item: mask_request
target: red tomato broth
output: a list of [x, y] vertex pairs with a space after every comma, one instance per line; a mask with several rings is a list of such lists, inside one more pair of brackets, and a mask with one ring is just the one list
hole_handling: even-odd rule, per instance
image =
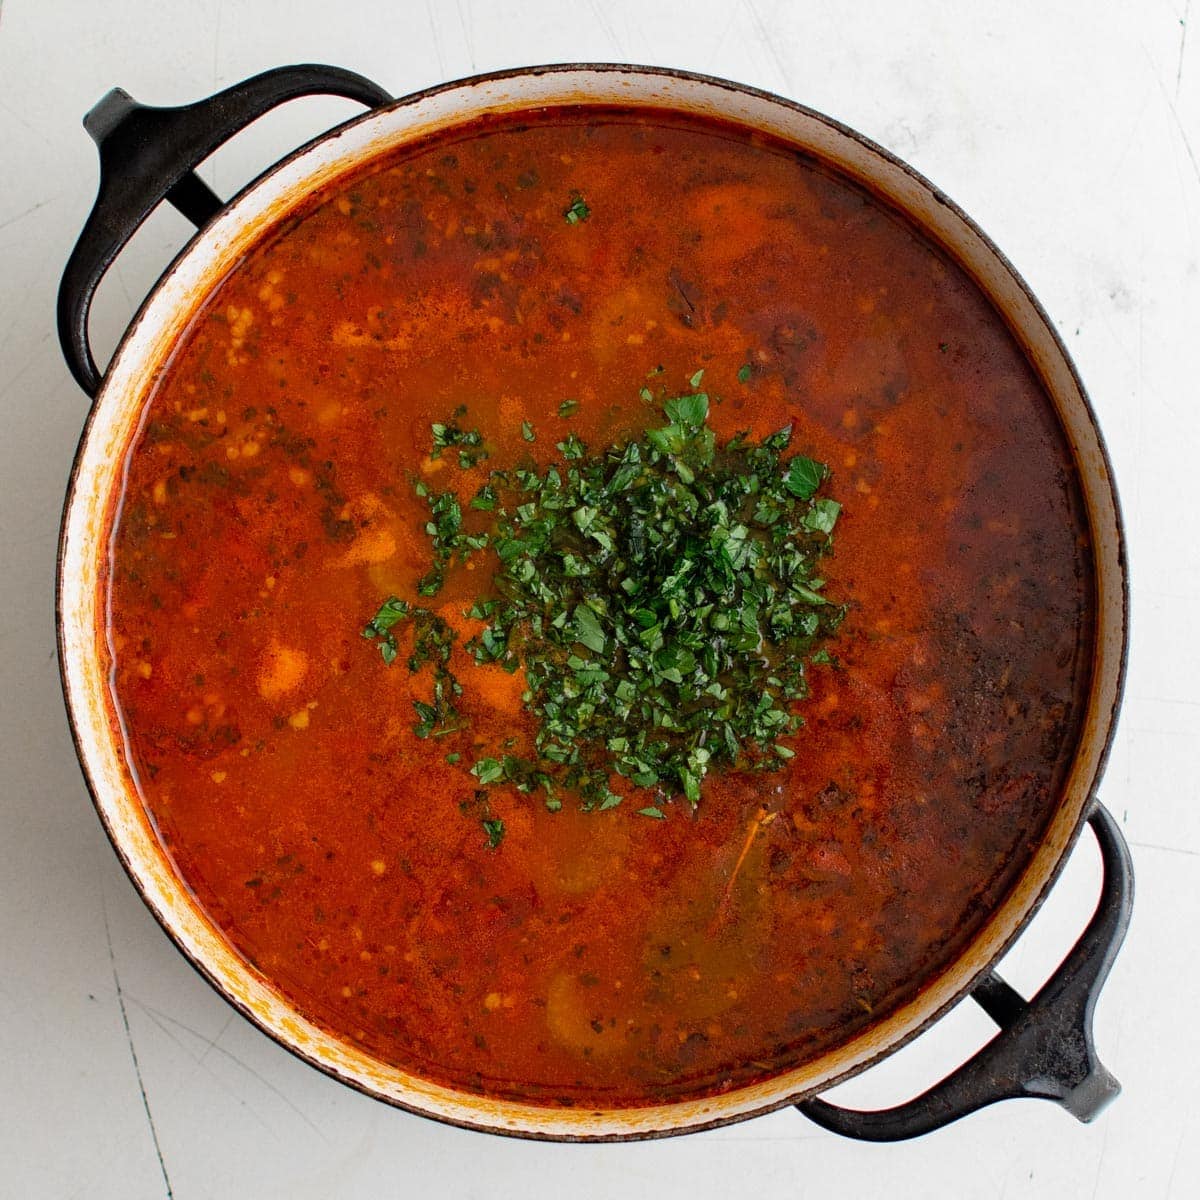
[[[1041, 386], [998, 316], [963, 272], [887, 207], [791, 150], [714, 122], [629, 111], [559, 110], [486, 122], [392, 156], [270, 232], [206, 302], [150, 396], [113, 524], [108, 605], [113, 704], [125, 731], [130, 772], [176, 871], [236, 950], [306, 1016], [387, 1061], [463, 1090], [539, 1103], [619, 1107], [711, 1094], [795, 1067], [895, 1009], [955, 958], [1023, 870], [1053, 809], [1077, 739], [1090, 670], [1092, 583], [1083, 506], [1065, 442]], [[852, 606], [833, 649], [842, 666], [814, 666], [794, 761], [777, 774], [710, 774], [694, 816], [679, 802], [660, 823], [631, 811], [547, 813], [538, 799], [492, 787], [488, 803], [507, 828], [500, 848], [488, 850], [473, 803], [477, 783], [439, 742], [416, 739], [411, 699], [429, 697], [430, 675], [387, 666], [358, 632], [389, 592], [412, 599], [430, 558], [414, 476], [472, 495], [492, 466], [557, 457], [552, 444], [572, 430], [593, 448], [635, 436], [662, 416], [636, 393], [657, 366], [676, 391], [702, 366], [719, 439], [794, 425], [793, 449], [831, 464], [831, 493], [843, 503], [827, 592]], [[461, 645], [475, 626], [461, 615], [487, 582], [482, 558], [430, 602], [462, 635], [452, 663], [479, 743], [533, 733], [513, 676], [475, 667]], [[464, 403], [493, 455], [474, 471], [428, 457], [431, 427]], [[562, 214], [579, 193], [592, 216], [573, 225]], [[569, 420], [556, 415], [565, 397], [581, 401]]]

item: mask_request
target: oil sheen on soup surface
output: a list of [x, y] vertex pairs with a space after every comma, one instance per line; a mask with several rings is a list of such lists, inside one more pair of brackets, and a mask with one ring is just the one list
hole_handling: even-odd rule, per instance
[[[628, 1106], [717, 1093], [803, 1063], [895, 1008], [960, 950], [1030, 858], [1074, 749], [1091, 655], [1089, 554], [1076, 479], [1041, 387], [999, 319], [961, 271], [874, 199], [784, 148], [717, 124], [621, 111], [564, 110], [474, 127], [384, 161], [274, 232], [226, 279], [186, 333], [128, 453], [128, 482], [113, 524], [108, 642], [132, 775], [180, 875], [235, 948], [306, 1016], [391, 1063], [460, 1089], [552, 1105]], [[488, 800], [506, 835], [494, 849], [469, 811], [479, 784], [442, 744], [415, 736], [412, 704], [429, 680], [386, 665], [359, 631], [387, 594], [411, 598], [430, 561], [416, 479], [472, 494], [487, 469], [430, 457], [430, 427], [463, 406], [498, 464], [550, 461], [568, 431], [598, 448], [662, 422], [637, 394], [654, 369], [678, 391], [702, 367], [718, 439], [793, 426], [792, 448], [831, 466], [830, 493], [844, 505], [825, 586], [850, 608], [826, 666], [813, 666], [793, 760], [779, 773], [711, 773], [695, 812], [679, 799], [654, 821], [627, 804], [608, 812], [547, 811], [537, 798], [493, 786]], [[496, 739], [529, 723], [511, 676], [472, 670], [460, 645], [464, 713], [478, 737]], [[452, 584], [431, 603], [459, 629], [470, 594]], [[564, 215], [583, 199], [586, 220]]]

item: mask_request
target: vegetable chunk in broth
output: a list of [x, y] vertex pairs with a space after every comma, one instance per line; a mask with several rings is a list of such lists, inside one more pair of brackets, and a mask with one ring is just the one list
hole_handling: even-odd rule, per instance
[[[130, 774], [172, 865], [231, 945], [303, 1015], [395, 1066], [464, 1091], [552, 1106], [628, 1107], [715, 1094], [801, 1065], [892, 1011], [953, 961], [1022, 872], [1054, 808], [1076, 744], [1091, 667], [1093, 587], [1085, 515], [1064, 437], [1039, 381], [994, 309], [949, 258], [878, 200], [781, 144], [701, 118], [582, 107], [494, 117], [385, 156], [273, 227], [196, 314], [164, 374], [152, 382], [112, 514], [105, 645]], [[696, 578], [641, 564], [647, 524], [624, 491], [590, 502], [634, 445], [651, 447], [620, 483], [661, 489], [655, 534]], [[716, 479], [755, 475], [729, 444], [759, 447], [787, 428], [752, 498], [714, 511]], [[573, 502], [561, 545], [510, 548], [532, 529], [557, 529], [552, 471]], [[678, 439], [710, 439], [715, 459], [690, 459]], [[722, 593], [718, 572], [728, 560], [746, 571]], [[792, 523], [771, 543], [772, 504]]]

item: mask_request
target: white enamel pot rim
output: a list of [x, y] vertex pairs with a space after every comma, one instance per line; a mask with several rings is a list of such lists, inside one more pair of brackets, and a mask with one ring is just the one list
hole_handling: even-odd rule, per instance
[[[461, 1126], [523, 1136], [572, 1140], [611, 1140], [661, 1136], [712, 1127], [794, 1103], [856, 1073], [916, 1035], [966, 994], [1025, 926], [1056, 877], [1081, 829], [1106, 759], [1123, 684], [1127, 634], [1127, 588], [1120, 514], [1105, 447], [1078, 375], [1044, 311], [1008, 261], [963, 212], [906, 164], [853, 131], [806, 107], [753, 88], [679, 71], [619, 65], [567, 64], [470, 78], [409, 96], [348, 123], [304, 146], [247, 187], [178, 255], [144, 303], [113, 356], [81, 437], [65, 505], [59, 553], [58, 630], [63, 686], [77, 750], [96, 808], [118, 855], [148, 907], [192, 964], [235, 1007], [288, 1050], [350, 1086], [400, 1107]], [[367, 159], [487, 112], [518, 111], [559, 104], [636, 105], [718, 116], [790, 142], [875, 192], [907, 214], [969, 271], [1010, 326], [1051, 395], [1079, 468], [1090, 523], [1096, 570], [1096, 647], [1092, 684], [1080, 744], [1056, 811], [1026, 871], [954, 963], [893, 1014], [801, 1068], [713, 1097], [632, 1109], [594, 1110], [551, 1108], [475, 1096], [424, 1080], [378, 1060], [308, 1022], [232, 951], [173, 872], [152, 831], [124, 766], [120, 729], [112, 715], [102, 634], [105, 519], [110, 499], [121, 486], [124, 451], [138, 428], [147, 389], [200, 302], [259, 237], [262, 230], [319, 188], [352, 173]]]

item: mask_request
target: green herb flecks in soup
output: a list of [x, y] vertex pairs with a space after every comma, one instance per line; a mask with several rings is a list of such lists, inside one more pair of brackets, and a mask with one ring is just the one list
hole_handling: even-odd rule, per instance
[[[774, 769], [796, 753], [785, 741], [803, 722], [794, 705], [807, 694], [805, 661], [838, 626], [846, 609], [823, 596], [818, 561], [829, 551], [840, 504], [818, 494], [828, 468], [803, 455], [784, 457], [792, 433], [788, 427], [756, 443], [741, 434], [719, 447], [708, 421], [709, 395], [695, 392], [666, 399], [667, 426], [647, 430], [642, 438], [593, 453], [572, 433], [556, 445], [562, 458], [541, 471], [525, 466], [492, 470], [464, 509], [461, 495], [414, 485], [429, 507], [428, 535], [435, 565], [417, 589], [425, 596], [441, 591], [447, 570], [462, 569], [477, 551], [495, 554], [489, 570], [478, 572], [490, 585], [464, 615], [487, 624], [466, 643], [475, 660], [525, 674], [522, 699], [538, 720], [533, 752], [478, 755], [468, 768], [481, 784], [509, 782], [522, 791], [543, 790], [547, 807], [558, 810], [563, 789], [579, 793], [584, 809], [616, 807], [625, 796], [611, 785], [615, 775], [655, 795], [638, 813], [662, 818], [657, 802], [681, 795], [694, 806], [707, 771], [719, 767]], [[459, 733], [465, 724], [453, 701], [464, 685], [445, 669], [453, 633], [430, 611], [390, 596], [363, 630], [389, 664], [398, 657], [394, 626], [407, 618], [416, 625], [412, 671], [429, 662], [431, 642], [439, 658], [430, 701], [415, 700], [418, 737]], [[473, 447], [471, 465], [487, 456], [479, 432], [435, 423], [431, 457], [450, 447]], [[569, 416], [579, 405], [564, 400], [558, 415]]]

